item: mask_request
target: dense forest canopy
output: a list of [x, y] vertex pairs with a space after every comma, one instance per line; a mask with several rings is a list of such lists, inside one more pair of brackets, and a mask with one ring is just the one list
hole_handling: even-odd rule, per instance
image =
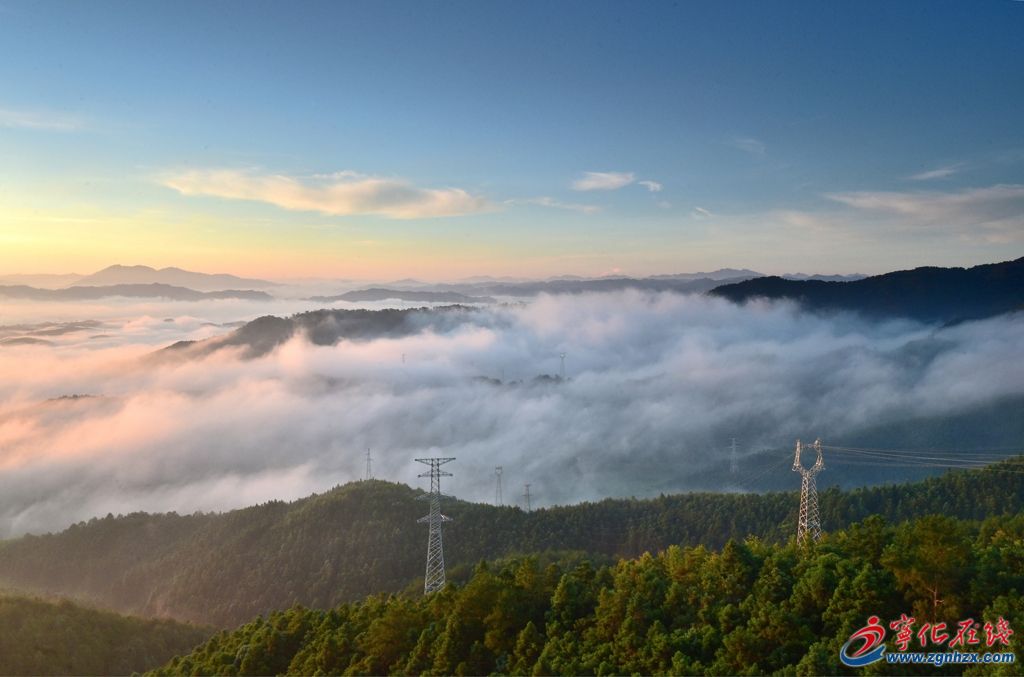
[[[25, 537], [0, 544], [0, 584], [19, 589], [75, 597], [126, 613], [166, 617], [226, 627], [296, 604], [325, 609], [372, 594], [401, 591], [422, 575], [427, 529], [415, 522], [426, 510], [415, 489], [381, 481], [362, 481], [290, 503], [274, 502], [222, 514], [109, 516], [76, 525], [59, 534]], [[532, 511], [456, 501], [446, 503], [444, 510], [456, 520], [445, 529], [445, 554], [450, 567], [456, 568], [512, 555], [571, 550], [601, 557], [634, 557], [676, 545], [720, 548], [729, 540], [755, 536], [769, 543], [782, 543], [793, 535], [799, 498], [793, 491], [763, 494], [682, 494], [646, 500], [619, 499]], [[1019, 460], [976, 471], [955, 472], [916, 483], [843, 491], [831, 489], [820, 492], [821, 514], [825, 531], [836, 531], [876, 513], [893, 524], [933, 512], [970, 520], [1019, 513], [1024, 507], [1024, 468]]]
[[[721, 549], [675, 546], [607, 567], [587, 563], [541, 566], [530, 556], [491, 566], [479, 564], [468, 582], [431, 595], [379, 595], [324, 611], [297, 607], [259, 618], [231, 632], [221, 632], [190, 654], [176, 658], [152, 675], [204, 674], [395, 674], [472, 675], [499, 674], [787, 674], [808, 675], [852, 673], [839, 662], [840, 647], [872, 614], [888, 621], [909, 614], [917, 624], [946, 622], [950, 628], [967, 618], [1020, 628], [1024, 621], [1024, 516], [990, 518], [980, 522], [930, 515], [894, 526], [876, 515], [828, 536], [816, 544], [770, 543], [761, 539], [731, 540]], [[862, 674], [960, 674], [964, 666], [900, 666], [881, 662], [856, 671]], [[1019, 665], [971, 667], [966, 674], [1019, 674]], [[1009, 647], [998, 641], [989, 651], [1013, 650]], [[888, 652], [900, 651], [889, 632]]]

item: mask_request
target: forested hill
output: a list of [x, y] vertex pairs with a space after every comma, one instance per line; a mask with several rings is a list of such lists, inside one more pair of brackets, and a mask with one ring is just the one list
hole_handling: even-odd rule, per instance
[[[74, 597], [127, 613], [168, 617], [226, 627], [296, 603], [325, 608], [374, 593], [404, 589], [422, 575], [427, 528], [415, 521], [426, 509], [410, 487], [379, 481], [358, 482], [290, 503], [274, 502], [226, 513], [188, 516], [135, 514], [91, 520], [54, 535], [30, 536], [0, 543], [0, 586]], [[683, 494], [648, 500], [613, 500], [526, 512], [516, 508], [451, 501], [444, 510], [455, 519], [445, 530], [445, 555], [450, 568], [519, 553], [574, 550], [602, 556], [630, 557], [676, 544], [719, 547], [729, 539], [755, 535], [775, 543], [793, 534], [798, 500], [794, 492], [762, 494]], [[832, 489], [821, 493], [821, 511], [825, 530], [838, 529], [876, 512], [894, 523], [931, 512], [972, 519], [1024, 510], [1024, 463], [1018, 460], [1000, 470], [957, 472], [911, 484], [842, 491]]]
[[211, 630], [166, 620], [139, 619], [82, 607], [66, 601], [52, 602], [0, 593], [0, 675], [125, 675], [151, 668], [193, 648], [209, 638]]
[[[850, 673], [839, 662], [840, 647], [873, 614], [887, 624], [904, 613], [919, 619], [915, 633], [927, 619], [941, 620], [954, 629], [961, 618], [977, 620], [979, 641], [986, 642], [985, 625], [997, 627], [1001, 619], [1019, 634], [1024, 622], [1024, 516], [973, 523], [934, 515], [891, 527], [875, 516], [806, 548], [758, 541], [730, 542], [720, 551], [675, 547], [610, 567], [539, 565], [533, 558], [477, 568], [470, 581], [427, 596], [380, 596], [327, 611], [294, 608], [217, 635], [190, 654], [167, 663], [156, 675], [378, 674], [469, 675], [768, 674], [825, 675]], [[901, 668], [882, 661], [859, 671], [868, 674], [961, 674], [963, 666]], [[965, 674], [1020, 675], [1020, 664], [973, 666]], [[1016, 633], [1007, 644], [993, 637], [994, 645], [963, 647], [965, 651], [1013, 652], [1019, 644]], [[935, 593], [941, 596], [938, 618], [932, 606]], [[899, 653], [890, 631], [887, 651]]]
[[472, 308], [459, 305], [449, 305], [429, 308], [368, 310], [362, 309], [322, 310], [302, 312], [289, 317], [263, 316], [247, 323], [227, 335], [196, 341], [179, 341], [156, 353], [156, 358], [190, 357], [203, 356], [225, 348], [242, 348], [245, 356], [251, 358], [267, 354], [299, 333], [304, 334], [314, 345], [333, 345], [342, 340], [361, 341], [384, 337], [394, 338], [411, 335], [430, 330], [441, 332], [450, 331], [475, 319]]
[[984, 318], [1024, 308], [1024, 257], [1016, 260], [967, 268], [949, 268], [925, 267], [873, 276], [854, 281], [789, 280], [778, 277], [765, 277], [717, 287], [709, 293], [737, 302], [743, 302], [755, 298], [792, 299], [811, 310], [849, 310], [873, 317], [904, 317], [929, 322], [949, 322]]

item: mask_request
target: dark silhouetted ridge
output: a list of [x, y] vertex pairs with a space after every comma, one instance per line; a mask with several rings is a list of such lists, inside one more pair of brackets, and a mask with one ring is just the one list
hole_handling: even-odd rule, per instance
[[1024, 305], [1024, 257], [1016, 260], [967, 268], [924, 267], [869, 277], [854, 281], [789, 280], [778, 277], [765, 277], [717, 287], [710, 293], [738, 303], [760, 298], [775, 299], [791, 299], [807, 309], [821, 311], [854, 311], [870, 317], [903, 317], [926, 322], [947, 323], [984, 318], [1018, 310]]

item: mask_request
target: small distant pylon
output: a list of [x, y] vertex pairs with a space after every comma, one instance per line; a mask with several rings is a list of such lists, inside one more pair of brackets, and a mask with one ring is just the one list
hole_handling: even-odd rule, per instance
[[801, 487], [800, 508], [797, 529], [797, 542], [803, 542], [809, 538], [815, 541], [819, 540], [821, 535], [821, 528], [816, 485], [816, 475], [824, 469], [821, 440], [817, 439], [810, 447], [816, 451], [816, 459], [814, 465], [808, 469], [801, 466], [801, 453], [804, 448], [800, 440], [796, 440], [795, 456], [792, 470], [801, 474]]
[[531, 499], [530, 490], [531, 484], [527, 483], [526, 482], [524, 492], [524, 504], [526, 513], [531, 511]]
[[734, 436], [732, 439], [730, 455], [730, 472], [735, 475], [739, 469], [737, 451], [736, 439]]
[[496, 485], [495, 504], [500, 507], [503, 503], [502, 488], [502, 482], [503, 466], [496, 466], [495, 469]]
[[560, 368], [560, 376], [563, 381], [566, 379], [565, 363], [566, 355], [568, 355], [564, 352], [560, 352], [560, 359], [561, 363]]
[[366, 452], [365, 463], [365, 479], [368, 480], [372, 479], [372, 459], [371, 455], [370, 448], [367, 448]]
[[420, 497], [430, 501], [430, 509], [428, 515], [419, 519], [418, 523], [429, 523], [428, 543], [424, 590], [424, 594], [429, 594], [443, 588], [446, 582], [442, 538], [442, 523], [452, 520], [441, 513], [440, 502], [442, 495], [440, 489], [440, 477], [453, 475], [451, 473], [441, 470], [440, 466], [456, 459], [452, 457], [415, 458], [415, 460], [430, 466], [430, 471], [419, 474], [419, 477], [429, 477], [431, 485], [430, 493]]

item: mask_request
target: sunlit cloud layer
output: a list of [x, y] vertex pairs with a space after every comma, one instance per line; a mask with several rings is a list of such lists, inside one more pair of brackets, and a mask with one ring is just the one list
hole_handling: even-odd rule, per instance
[[493, 206], [488, 200], [459, 188], [420, 188], [400, 179], [369, 176], [349, 171], [303, 178], [233, 169], [204, 169], [179, 172], [163, 177], [162, 184], [188, 196], [205, 195], [229, 199], [248, 200], [268, 203], [285, 209], [311, 211], [340, 216], [359, 215], [374, 215], [397, 219], [410, 219], [465, 215], [492, 210]]

